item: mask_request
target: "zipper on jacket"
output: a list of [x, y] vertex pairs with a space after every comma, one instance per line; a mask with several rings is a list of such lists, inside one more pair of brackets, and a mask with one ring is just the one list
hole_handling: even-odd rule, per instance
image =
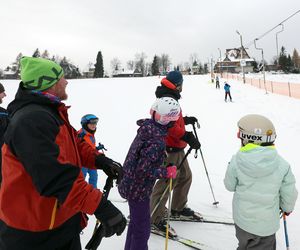
[[56, 214], [58, 201], [56, 198], [55, 202], [52, 212], [51, 216], [51, 220], [49, 228], [49, 230], [53, 229], [55, 221]]

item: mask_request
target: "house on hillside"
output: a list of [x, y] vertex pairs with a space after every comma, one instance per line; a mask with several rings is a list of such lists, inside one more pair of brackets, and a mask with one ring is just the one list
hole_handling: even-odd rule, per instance
[[19, 70], [13, 66], [8, 66], [7, 68], [3, 70], [3, 79], [19, 79], [20, 77]]
[[111, 76], [114, 77], [141, 77], [143, 76], [141, 72], [137, 69], [133, 70], [126, 70], [122, 69], [121, 71], [116, 72]]
[[214, 71], [219, 73], [223, 72], [236, 73], [242, 72], [242, 65], [245, 73], [249, 72], [253, 72], [253, 68], [254, 59], [250, 57], [244, 47], [243, 47], [241, 48], [226, 49], [225, 57], [220, 60], [215, 64]]
[[94, 76], [95, 67], [91, 65], [92, 66], [88, 67], [88, 69], [82, 72], [83, 78], [93, 78]]

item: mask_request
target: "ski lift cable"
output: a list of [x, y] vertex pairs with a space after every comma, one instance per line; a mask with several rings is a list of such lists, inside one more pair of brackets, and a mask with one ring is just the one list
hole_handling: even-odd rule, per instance
[[[298, 13], [300, 12], [300, 10], [297, 11], [285, 19], [277, 25], [263, 34], [257, 38], [255, 39], [258, 40], [262, 38], [271, 32], [275, 29], [280, 26], [285, 22], [294, 16]], [[247, 44], [246, 47], [248, 47], [248, 48], [254, 44], [254, 41], [253, 40]]]

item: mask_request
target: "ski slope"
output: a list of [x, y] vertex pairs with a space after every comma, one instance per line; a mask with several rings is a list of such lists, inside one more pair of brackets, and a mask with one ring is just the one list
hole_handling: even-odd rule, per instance
[[[197, 131], [202, 147], [203, 153], [216, 198], [220, 202], [218, 208], [212, 205], [213, 200], [203, 165], [200, 155], [195, 160], [194, 152], [188, 157], [193, 174], [193, 181], [189, 196], [188, 205], [195, 210], [207, 215], [231, 218], [231, 206], [232, 194], [224, 189], [223, 180], [228, 162], [233, 154], [239, 149], [240, 143], [236, 137], [237, 129], [236, 123], [243, 116], [250, 113], [256, 113], [264, 115], [271, 119], [276, 127], [278, 136], [276, 142], [277, 150], [291, 165], [297, 180], [297, 187], [300, 191], [300, 159], [299, 155], [300, 129], [300, 100], [273, 94], [266, 95], [264, 91], [236, 81], [229, 81], [233, 102], [224, 103], [223, 79], [221, 79], [221, 90], [216, 90], [215, 85], [209, 82], [209, 76], [184, 76], [183, 91], [180, 103], [183, 110], [183, 114], [196, 116], [202, 127]], [[106, 154], [115, 160], [123, 163], [129, 147], [136, 133], [136, 119], [149, 117], [149, 110], [155, 99], [154, 92], [161, 79], [157, 77], [149, 77], [147, 78], [114, 78], [104, 79], [70, 80], [67, 89], [69, 96], [67, 103], [72, 106], [69, 112], [70, 121], [76, 129], [80, 129], [80, 117], [87, 113], [93, 113], [100, 117], [96, 138], [97, 142], [103, 143], [108, 150]], [[180, 236], [204, 243], [213, 249], [228, 250], [236, 249], [237, 244], [234, 227], [223, 225], [183, 222], [170, 222]], [[299, 223], [300, 219], [299, 200], [294, 211], [287, 219], [290, 243], [291, 249], [300, 249], [300, 230]], [[99, 249], [124, 250], [126, 231], [122, 236], [103, 239]], [[7, 96], [2, 106], [6, 106], [13, 98], [19, 83], [15, 81], [2, 80], [6, 90]], [[159, 236], [151, 235], [149, 242], [149, 250], [164, 250], [164, 239]], [[82, 235], [82, 243], [83, 249], [92, 233], [95, 221], [91, 215], [88, 228], [85, 229]], [[277, 234], [277, 249], [285, 249], [283, 225], [281, 221], [281, 227]], [[169, 249], [178, 250], [184, 250], [189, 248], [169, 240]], [[128, 215], [127, 203], [114, 202], [124, 213]], [[115, 201], [121, 201], [115, 187], [110, 194], [110, 198]], [[99, 171], [99, 186], [101, 189], [105, 182], [105, 175]], [[190, 124], [186, 129], [192, 131]]]

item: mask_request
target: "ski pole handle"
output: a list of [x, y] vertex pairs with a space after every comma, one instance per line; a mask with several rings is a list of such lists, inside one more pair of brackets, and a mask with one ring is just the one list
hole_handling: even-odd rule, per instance
[[[199, 142], [198, 136], [196, 131], [195, 124], [192, 124], [194, 133], [196, 138], [198, 141]], [[198, 149], [195, 150], [194, 158], [197, 158], [198, 156]], [[200, 125], [197, 121], [197, 126], [199, 129], [200, 127]], [[199, 127], [198, 126], [199, 124]]]

